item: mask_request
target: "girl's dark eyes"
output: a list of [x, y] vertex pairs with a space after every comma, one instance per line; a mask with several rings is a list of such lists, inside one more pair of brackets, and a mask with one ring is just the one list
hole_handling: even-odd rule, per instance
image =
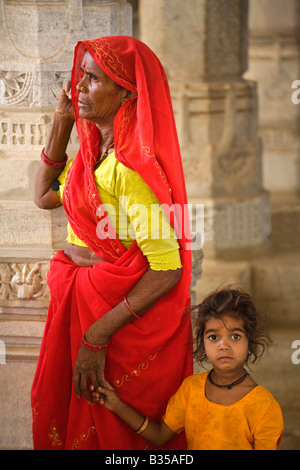
[[241, 335], [237, 334], [233, 334], [232, 337], [234, 340], [237, 340], [241, 338]]
[[[217, 335], [213, 334], [209, 335], [208, 339], [212, 341], [216, 341], [217, 339]], [[240, 339], [241, 337], [241, 335], [239, 334], [232, 334], [231, 336], [235, 341]]]
[[213, 341], [215, 341], [217, 338], [217, 336], [213, 334], [214, 335], [210, 335], [208, 338]]

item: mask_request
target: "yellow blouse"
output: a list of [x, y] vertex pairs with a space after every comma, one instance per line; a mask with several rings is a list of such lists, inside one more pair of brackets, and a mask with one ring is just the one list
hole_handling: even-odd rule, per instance
[[184, 380], [177, 392], [170, 398], [163, 421], [176, 433], [185, 430], [189, 450], [277, 450], [280, 445], [283, 433], [283, 421], [282, 414], [279, 404], [267, 389], [261, 386], [257, 386], [240, 400], [234, 404], [228, 405], [217, 404], [208, 400], [205, 395], [205, 383], [209, 372], [193, 375]]
[[[166, 214], [160, 207], [160, 203], [152, 191], [139, 175], [133, 170], [126, 167], [115, 158], [115, 153], [111, 152], [108, 156], [94, 172], [95, 180], [99, 194], [112, 225], [121, 243], [128, 249], [136, 238], [139, 247], [148, 260], [151, 270], [174, 270], [181, 267], [178, 242], [174, 230], [170, 225]], [[61, 202], [67, 173], [74, 159], [70, 159], [58, 179], [61, 185], [58, 191]], [[68, 233], [67, 242], [81, 246], [87, 245], [79, 239], [68, 223]]]

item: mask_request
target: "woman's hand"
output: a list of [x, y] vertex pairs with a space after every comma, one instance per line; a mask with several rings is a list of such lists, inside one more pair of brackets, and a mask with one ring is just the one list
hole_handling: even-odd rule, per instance
[[92, 404], [92, 398], [90, 392], [91, 384], [95, 390], [98, 390], [99, 386], [103, 386], [109, 389], [111, 388], [109, 384], [105, 379], [104, 374], [106, 355], [106, 349], [98, 351], [91, 351], [81, 346], [79, 350], [75, 365], [73, 380], [74, 389], [75, 393], [78, 398], [83, 394], [88, 403]]
[[73, 121], [75, 121], [74, 111], [73, 108], [71, 98], [71, 81], [67, 81], [61, 91], [61, 93], [58, 100], [56, 108], [56, 113], [58, 113]]

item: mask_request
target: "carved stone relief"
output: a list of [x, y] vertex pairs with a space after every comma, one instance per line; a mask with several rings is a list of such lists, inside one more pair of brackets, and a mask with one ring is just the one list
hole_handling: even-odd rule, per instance
[[48, 107], [55, 106], [62, 87], [65, 81], [70, 78], [70, 72], [65, 72], [53, 71], [43, 72], [43, 84], [41, 78], [41, 72], [3, 71], [0, 71], [0, 106], [7, 107], [27, 107], [31, 108], [43, 106]]
[[0, 265], [0, 299], [13, 299], [32, 300], [41, 298], [48, 299], [49, 297], [49, 292], [46, 279], [49, 266], [48, 262], [29, 263], [1, 262]]
[[[5, 150], [13, 149], [20, 152], [24, 152], [24, 148], [38, 147], [40, 149], [45, 145], [46, 139], [51, 127], [52, 119], [52, 115], [46, 113], [44, 114], [33, 112], [29, 114], [28, 112], [24, 113], [20, 109], [20, 112], [15, 112], [13, 117], [5, 117], [7, 116], [5, 112], [0, 113], [0, 149]], [[78, 148], [78, 140], [75, 125], [69, 142], [70, 147]]]
[[217, 248], [222, 249], [238, 248], [260, 245], [271, 233], [270, 217], [269, 198], [267, 193], [263, 193], [253, 198], [240, 201], [219, 200], [209, 201], [204, 201], [205, 213], [205, 224], [204, 228], [205, 238], [205, 242], [212, 242]]
[[184, 169], [189, 197], [226, 196], [247, 197], [260, 191], [261, 183], [260, 156], [260, 141], [257, 131], [256, 86], [251, 82], [241, 81], [233, 82], [204, 83], [182, 84], [172, 82], [170, 86], [174, 105], [175, 116], [182, 153]]

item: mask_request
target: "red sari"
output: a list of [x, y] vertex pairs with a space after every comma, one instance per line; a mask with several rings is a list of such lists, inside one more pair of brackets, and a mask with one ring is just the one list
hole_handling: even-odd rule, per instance
[[[79, 399], [75, 396], [72, 384], [73, 369], [83, 333], [99, 318], [120, 302], [149, 268], [148, 262], [135, 242], [128, 250], [119, 241], [105, 213], [97, 210], [101, 203], [93, 175], [99, 147], [99, 132], [94, 124], [78, 117], [76, 85], [79, 81], [80, 67], [84, 53], [88, 50], [97, 64], [118, 84], [137, 93], [137, 97], [128, 100], [118, 111], [114, 127], [116, 159], [138, 172], [154, 192], [162, 204], [176, 204], [177, 212], [170, 211], [170, 221], [177, 231], [183, 269], [179, 283], [141, 318], [130, 323], [114, 334], [107, 352], [105, 376], [124, 400], [143, 414], [160, 421], [170, 397], [177, 389], [184, 378], [192, 373], [192, 342], [190, 317], [185, 308], [188, 304], [191, 275], [191, 254], [187, 247], [189, 236], [184, 206], [187, 202], [180, 154], [168, 84], [162, 65], [150, 49], [138, 40], [122, 36], [80, 42], [76, 47], [72, 78], [72, 97], [80, 145], [80, 149], [67, 176], [63, 198], [64, 207], [69, 221], [74, 231], [103, 261], [91, 267], [79, 267], [62, 252], [58, 252], [51, 261], [48, 279], [51, 297], [45, 330], [32, 391], [34, 449], [74, 449], [135, 450], [153, 447], [114, 414], [99, 404], [89, 405], [83, 397]], [[186, 449], [184, 434], [174, 438], [166, 448], [171, 449]]]

